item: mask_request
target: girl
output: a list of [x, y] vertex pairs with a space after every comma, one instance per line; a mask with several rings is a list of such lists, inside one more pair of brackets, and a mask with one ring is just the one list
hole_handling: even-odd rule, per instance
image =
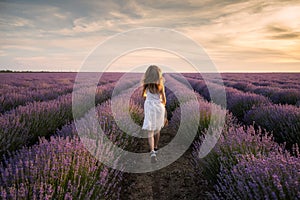
[[158, 143], [160, 135], [160, 129], [164, 126], [165, 118], [165, 111], [166, 99], [164, 85], [164, 80], [162, 76], [162, 72], [160, 68], [154, 65], [150, 65], [146, 71], [142, 82], [143, 86], [143, 95], [146, 99], [144, 105], [144, 119], [142, 129], [148, 131], [148, 139], [150, 150], [150, 157], [152, 163], [156, 162], [156, 155], [158, 148]]

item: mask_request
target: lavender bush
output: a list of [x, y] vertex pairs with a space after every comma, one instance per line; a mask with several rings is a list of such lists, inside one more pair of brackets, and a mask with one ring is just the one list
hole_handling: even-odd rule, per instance
[[272, 101], [273, 102], [277, 104], [287, 104], [296, 105], [300, 100], [300, 93], [299, 89], [283, 89], [277, 88], [263, 87], [259, 87], [254, 90], [255, 94], [256, 93], [262, 94], [270, 98]]
[[[76, 73], [0, 73], [0, 113], [13, 109], [20, 105], [24, 105], [27, 103], [35, 101], [46, 101], [54, 99], [61, 95], [64, 95], [68, 93], [71, 93], [73, 89], [73, 85], [75, 81]], [[114, 82], [120, 78], [123, 73], [103, 73], [99, 82], [99, 86], [105, 84]], [[97, 76], [97, 74], [92, 73], [85, 73], [87, 77], [86, 81], [92, 76]], [[80, 85], [86, 87], [85, 83], [81, 83]]]
[[230, 90], [232, 91], [227, 90], [227, 109], [231, 111], [238, 119], [242, 121], [244, 116], [247, 111], [251, 110], [254, 106], [258, 106], [260, 105], [264, 106], [271, 103], [270, 102], [267, 98], [266, 98], [263, 96], [251, 93], [248, 93], [240, 92], [236, 90]]
[[167, 104], [166, 106], [169, 112], [173, 111], [179, 106], [179, 102], [183, 103], [186, 102], [199, 99], [199, 100], [203, 100], [203, 98], [192, 90], [191, 91], [192, 87], [188, 85], [190, 83], [184, 79], [177, 74], [173, 74], [169, 75], [170, 74], [166, 75], [166, 87], [173, 88], [174, 91], [170, 91], [170, 93], [167, 97]]
[[[216, 183], [217, 175], [220, 171], [220, 167], [221, 165], [225, 166], [229, 169], [237, 163], [237, 157], [235, 156], [242, 154], [242, 155], [253, 154], [253, 155], [262, 154], [267, 155], [271, 152], [276, 151], [280, 151], [282, 147], [275, 143], [271, 135], [265, 134], [260, 130], [255, 130], [253, 126], [245, 127], [241, 127], [234, 125], [233, 126], [227, 123], [227, 128], [223, 129], [223, 132], [217, 144], [211, 152], [205, 158], [201, 159], [198, 158], [198, 152], [202, 144], [203, 138], [200, 137], [200, 139], [194, 142], [193, 152], [194, 158], [193, 163], [197, 172], [199, 175], [206, 177], [206, 179], [211, 181], [211, 183]], [[204, 133], [207, 134], [213, 134], [211, 133]], [[225, 159], [221, 159], [224, 157]]]
[[283, 104], [298, 105], [300, 100], [300, 93], [299, 88], [295, 88], [291, 86], [287, 88], [282, 88], [273, 86], [256, 86], [249, 82], [244, 82], [226, 81], [225, 84], [227, 86], [232, 87], [245, 92], [249, 92], [258, 94], [269, 98], [273, 103], [278, 104]]
[[[264, 96], [251, 93], [245, 93], [233, 88], [225, 87], [227, 106], [226, 104], [227, 109], [235, 115], [239, 120], [243, 120], [244, 114], [254, 106], [269, 104], [270, 104], [270, 101], [265, 97]], [[222, 93], [223, 88], [219, 85], [211, 82], [205, 83], [204, 81], [200, 80], [200, 81], [193, 79], [188, 79], [189, 82], [193, 88], [195, 90], [201, 94], [204, 98], [211, 102], [211, 95], [212, 95], [217, 98], [211, 103], [215, 103], [222, 102], [221, 99], [218, 99], [219, 95], [218, 94]], [[208, 87], [208, 84], [210, 89], [209, 91]], [[226, 105], [222, 105], [220, 106], [224, 106]], [[221, 95], [220, 98], [222, 98]]]
[[228, 87], [232, 87], [236, 89], [241, 90], [245, 92], [250, 92], [252, 91], [257, 87], [255, 86], [249, 82], [244, 82], [228, 81], [224, 81], [224, 84]]
[[[119, 171], [107, 168], [92, 156], [88, 152], [77, 138], [69, 139], [71, 138], [51, 137], [49, 141], [45, 139], [41, 138], [38, 144], [28, 148], [24, 148], [10, 155], [0, 167], [0, 195], [2, 199], [70, 199], [74, 198], [79, 199], [97, 199], [118, 198], [118, 191], [119, 189], [117, 184], [121, 177]], [[108, 153], [102, 156], [110, 156]]]
[[289, 148], [292, 144], [296, 143], [300, 144], [300, 134], [299, 136], [300, 128], [300, 108], [290, 105], [270, 105], [266, 106], [262, 106], [256, 107], [249, 111], [245, 116], [244, 121], [249, 124], [252, 124], [254, 120], [256, 125], [260, 126], [264, 128], [270, 132], [272, 132], [277, 142], [281, 143], [286, 142]]
[[[20, 106], [10, 112], [0, 116], [0, 154], [4, 154], [6, 150], [13, 151], [25, 145], [29, 145], [35, 143], [39, 136], [48, 136], [54, 132], [58, 128], [62, 126], [73, 119], [72, 108], [72, 98], [71, 94], [58, 97], [57, 99], [45, 102], [32, 102], [25, 106]], [[104, 86], [100, 86], [101, 89], [97, 91], [98, 95], [96, 93], [96, 103], [100, 103], [106, 99], [110, 98], [110, 94], [113, 89], [113, 83]], [[76, 116], [81, 116], [93, 106], [84, 103], [89, 94], [89, 89], [86, 90], [82, 90], [81, 96], [82, 102], [81, 106], [76, 106], [80, 110], [75, 110]]]
[[264, 86], [285, 89], [292, 88], [296, 89], [300, 89], [299, 73], [250, 73], [252, 74], [246, 73], [223, 73], [222, 76], [226, 83], [228, 81], [240, 83], [249, 83], [253, 86]]
[[3, 91], [3, 95], [0, 96], [0, 112], [2, 113], [11, 109], [15, 108], [20, 105], [24, 105], [29, 102], [38, 101], [45, 101], [55, 99], [61, 95], [64, 95], [68, 93], [71, 93], [73, 89], [73, 85], [67, 85], [62, 87], [56, 86], [52, 88], [46, 88], [30, 90], [31, 89], [25, 88], [19, 92], [9, 90]]
[[[293, 199], [300, 199], [300, 171], [299, 173], [300, 165], [300, 160], [299, 153], [295, 157], [286, 152], [276, 153], [271, 151], [268, 155], [260, 154], [256, 155], [250, 154], [238, 156], [238, 164], [229, 169], [225, 166], [221, 165], [221, 170], [218, 176], [218, 180], [215, 186], [215, 191], [209, 195], [214, 199], [264, 199], [276, 199], [280, 200]], [[221, 159], [228, 159], [224, 157]]]
[[[169, 130], [175, 134], [181, 125], [185, 134], [185, 138], [189, 139], [192, 137], [191, 132], [197, 128], [197, 134], [198, 136], [202, 134], [204, 130], [211, 126], [210, 128], [219, 126], [222, 116], [226, 115], [226, 111], [219, 106], [215, 104], [208, 103], [208, 102], [201, 99], [197, 101], [193, 100], [183, 103], [180, 107], [176, 108], [172, 115], [171, 120], [169, 124]], [[186, 113], [189, 113], [185, 116], [182, 116], [181, 109], [185, 109]], [[195, 104], [199, 104], [199, 110], [195, 110]], [[216, 112], [212, 114], [212, 108]], [[199, 114], [200, 118], [197, 117]], [[198, 128], [197, 126], [198, 123]]]

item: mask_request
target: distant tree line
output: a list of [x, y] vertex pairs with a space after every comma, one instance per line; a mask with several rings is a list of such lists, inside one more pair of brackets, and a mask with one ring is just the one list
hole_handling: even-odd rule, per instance
[[27, 71], [29, 70], [25, 71], [20, 71], [6, 70], [0, 70], [0, 73], [50, 73], [53, 71]]
[[1, 73], [10, 73], [14, 71], [11, 70], [0, 70]]

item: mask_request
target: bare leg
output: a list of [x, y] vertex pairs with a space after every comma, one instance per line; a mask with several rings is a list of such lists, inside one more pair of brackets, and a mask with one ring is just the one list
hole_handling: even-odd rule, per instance
[[154, 131], [148, 131], [148, 139], [150, 150], [150, 151], [154, 150], [154, 138], [153, 134], [154, 136]]
[[157, 131], [154, 136], [154, 148], [158, 149], [156, 148], [158, 148], [158, 144], [160, 136], [160, 131]]

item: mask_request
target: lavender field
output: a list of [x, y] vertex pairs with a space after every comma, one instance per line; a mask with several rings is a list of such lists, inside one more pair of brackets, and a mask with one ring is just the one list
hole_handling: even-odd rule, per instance
[[[144, 174], [130, 174], [108, 167], [92, 156], [84, 146], [79, 136], [83, 133], [93, 135], [96, 130], [76, 129], [75, 123], [89, 123], [93, 105], [87, 104], [85, 100], [94, 92], [88, 83], [78, 88], [81, 102], [77, 110], [72, 110], [72, 94], [76, 73], [0, 73], [0, 127], [0, 199], [283, 199], [300, 199], [300, 73], [227, 73], [221, 74], [223, 80], [216, 79], [212, 73], [207, 83], [199, 74], [183, 73], [185, 80], [177, 74], [164, 74], [166, 85], [167, 108], [169, 123], [161, 132], [161, 146], [167, 145], [175, 136], [181, 120], [180, 106], [184, 106], [190, 113], [199, 112], [200, 116], [197, 134], [188, 150], [180, 159], [164, 169]], [[130, 136], [119, 127], [113, 115], [110, 99], [117, 83], [124, 73], [104, 73], [97, 86], [95, 97], [96, 111], [101, 128], [113, 143], [124, 149], [135, 152], [147, 152], [147, 140]], [[140, 75], [132, 74], [122, 85], [121, 89], [125, 91], [134, 88], [134, 92], [131, 96], [129, 107], [130, 114], [135, 123], [141, 126], [143, 121], [143, 100], [141, 96]], [[226, 121], [217, 144], [207, 156], [201, 159], [197, 155], [202, 144], [204, 136], [212, 131], [208, 126], [210, 121], [218, 122], [218, 116], [226, 112]], [[225, 86], [226, 96], [226, 106], [211, 100], [210, 93], [219, 93], [222, 80]], [[177, 95], [184, 95], [187, 89], [186, 79], [197, 97], [196, 101], [187, 99], [180, 105]], [[97, 138], [90, 141], [91, 145], [104, 146], [105, 152], [98, 152], [103, 158], [112, 156], [108, 144]], [[199, 111], [191, 110], [194, 103], [199, 103]], [[177, 87], [176, 92], [167, 88], [168, 84]], [[194, 120], [192, 114], [186, 123]], [[86, 73], [87, 79], [95, 74]], [[218, 113], [211, 112], [213, 107]], [[118, 105], [122, 110], [122, 101]], [[122, 121], [126, 127], [127, 120]], [[72, 113], [76, 112], [76, 119]], [[208, 84], [212, 90], [208, 90]], [[187, 134], [186, 138], [192, 137]]]

